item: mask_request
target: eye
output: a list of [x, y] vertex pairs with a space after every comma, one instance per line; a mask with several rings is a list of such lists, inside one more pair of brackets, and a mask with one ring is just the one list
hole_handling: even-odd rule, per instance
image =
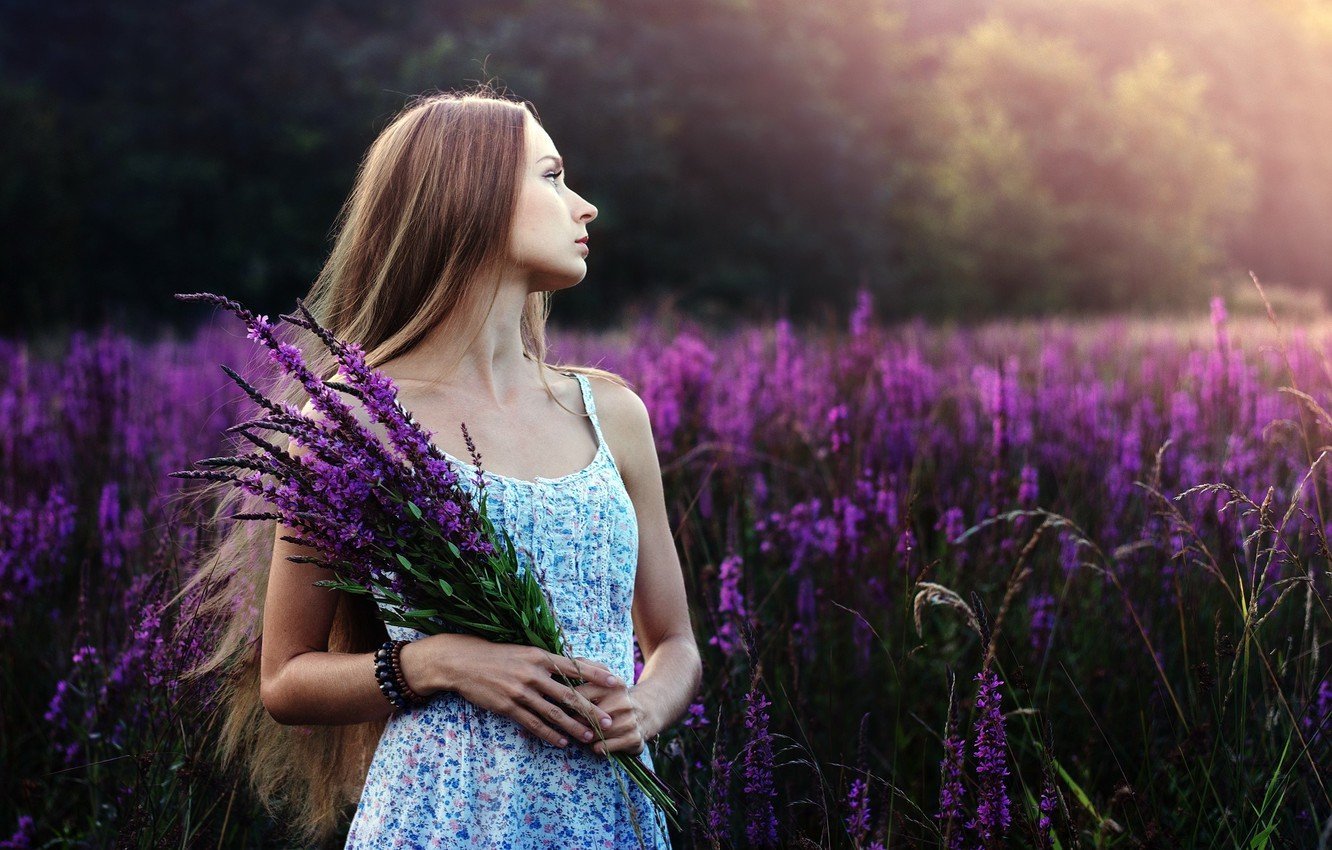
[[[562, 169], [561, 170], [548, 172], [545, 176], [548, 177], [559, 177], [564, 173]], [[558, 186], [558, 181], [556, 181], [556, 182]]]

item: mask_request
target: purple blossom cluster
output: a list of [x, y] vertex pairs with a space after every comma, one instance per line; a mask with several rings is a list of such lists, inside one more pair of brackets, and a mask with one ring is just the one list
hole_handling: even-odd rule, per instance
[[42, 586], [56, 578], [53, 569], [62, 565], [67, 544], [75, 526], [75, 507], [60, 488], [54, 486], [41, 498], [30, 497], [23, 507], [12, 507], [0, 501], [0, 637], [15, 627], [14, 615], [18, 608], [36, 595]]
[[[1001, 687], [1004, 683], [992, 670], [984, 669], [975, 676], [978, 687], [974, 705], [974, 719], [971, 739], [975, 794], [974, 810], [968, 819], [966, 776], [966, 739], [959, 734], [955, 703], [950, 699], [940, 764], [940, 785], [937, 818], [947, 850], [961, 850], [970, 846], [986, 850], [1002, 847], [1012, 822], [1011, 802], [1004, 779], [1009, 773], [1007, 762], [1007, 736], [1001, 704]], [[968, 833], [974, 840], [974, 845], [967, 844]]]
[[955, 706], [950, 703], [949, 714], [943, 742], [943, 756], [940, 762], [940, 785], [937, 818], [940, 822], [940, 828], [945, 836], [946, 850], [962, 850], [964, 843], [963, 819], [966, 815], [964, 778], [965, 770], [965, 739], [959, 736], [957, 730]]
[[975, 702], [976, 718], [972, 741], [977, 781], [977, 798], [975, 816], [967, 825], [975, 832], [980, 847], [989, 850], [1000, 846], [1011, 824], [1010, 801], [1004, 779], [1009, 773], [1007, 766], [1007, 743], [1003, 715], [1000, 704], [1002, 680], [991, 670], [983, 670], [975, 676], [979, 686]]
[[729, 834], [732, 814], [730, 784], [733, 762], [724, 756], [719, 756], [712, 760], [708, 789], [708, 804], [705, 816], [705, 823], [708, 834], [717, 842]]
[[1056, 598], [1048, 592], [1040, 591], [1030, 595], [1027, 603], [1030, 619], [1029, 632], [1031, 645], [1035, 655], [1038, 659], [1044, 656], [1049, 646], [1055, 624]]
[[708, 640], [709, 644], [717, 647], [728, 657], [736, 650], [741, 625], [748, 617], [742, 585], [743, 579], [743, 559], [737, 555], [730, 555], [722, 560], [718, 568], [720, 589], [717, 607], [718, 625], [714, 633]]
[[744, 725], [748, 735], [743, 764], [744, 790], [746, 807], [746, 838], [750, 847], [779, 847], [777, 816], [774, 807], [776, 796], [773, 772], [773, 751], [767, 710], [772, 704], [758, 688], [754, 687], [745, 696]]
[[[268, 415], [229, 428], [263, 450], [240, 456], [212, 458], [194, 464], [206, 470], [225, 468], [248, 470], [247, 474], [205, 471], [174, 473], [178, 477], [197, 477], [228, 481], [266, 499], [285, 523], [301, 532], [295, 541], [318, 550], [322, 555], [301, 559], [336, 570], [346, 591], [356, 586], [384, 603], [412, 610], [426, 606], [428, 584], [407, 581], [401, 568], [418, 552], [401, 538], [420, 522], [427, 535], [456, 551], [459, 560], [487, 558], [497, 553], [482, 513], [475, 511], [450, 462], [396, 401], [396, 388], [386, 376], [368, 368], [360, 346], [333, 338], [300, 304], [301, 314], [282, 318], [314, 332], [337, 358], [344, 382], [322, 380], [307, 367], [298, 347], [279, 339], [274, 324], [229, 299], [204, 293], [178, 296], [182, 300], [200, 300], [226, 307], [246, 322], [247, 338], [264, 343], [276, 365], [301, 383], [324, 422], [269, 400], [235, 372], [225, 370]], [[254, 434], [265, 429], [287, 433], [308, 451], [297, 457]], [[387, 445], [363, 423], [340, 393], [347, 393], [361, 401], [372, 419], [385, 427], [389, 437]]]
[[1043, 772], [1042, 792], [1038, 804], [1039, 817], [1037, 824], [1037, 834], [1040, 850], [1048, 850], [1053, 846], [1053, 816], [1057, 806], [1057, 793], [1053, 783], [1053, 779], [1048, 770]]
[[868, 832], [872, 814], [868, 797], [868, 785], [862, 777], [856, 777], [850, 784], [845, 801], [847, 812], [845, 819], [846, 829], [858, 846], [863, 842]]

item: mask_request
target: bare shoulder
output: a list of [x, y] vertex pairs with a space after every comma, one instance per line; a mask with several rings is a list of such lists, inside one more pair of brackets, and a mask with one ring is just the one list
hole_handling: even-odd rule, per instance
[[[388, 431], [376, 421], [359, 400], [344, 393], [337, 393], [338, 397], [347, 404], [353, 416], [361, 425], [384, 441], [388, 442]], [[327, 416], [315, 407], [313, 399], [306, 401], [301, 410], [302, 414], [326, 426], [331, 424]], [[297, 455], [302, 454], [305, 450], [298, 446], [292, 452]], [[337, 377], [342, 377], [340, 372]]]
[[609, 378], [593, 375], [588, 377], [599, 421], [607, 443], [621, 471], [626, 487], [632, 493], [646, 482], [660, 479], [660, 471], [648, 409], [639, 395], [631, 388]]

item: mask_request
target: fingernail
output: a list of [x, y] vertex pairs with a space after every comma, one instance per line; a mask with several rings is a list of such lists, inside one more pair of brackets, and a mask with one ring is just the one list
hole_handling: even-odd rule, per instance
[[583, 733], [583, 739], [586, 740], [590, 740], [592, 737], [592, 732], [588, 731], [588, 732]]
[[611, 726], [612, 720], [610, 717], [605, 717], [601, 719], [601, 724], [603, 728]]
[[605, 682], [608, 686], [612, 686], [616, 684], [616, 678], [612, 676], [606, 676]]
[[559, 741], [560, 746], [566, 746], [568, 742], [566, 738], [561, 738]]

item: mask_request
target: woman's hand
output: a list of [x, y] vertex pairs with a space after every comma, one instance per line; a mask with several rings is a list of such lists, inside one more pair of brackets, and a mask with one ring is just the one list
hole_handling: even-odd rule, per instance
[[601, 739], [590, 744], [593, 751], [599, 754], [624, 751], [634, 755], [641, 754], [646, 747], [648, 732], [645, 726], [646, 710], [634, 695], [632, 687], [616, 676], [614, 685], [606, 685], [593, 681], [575, 686], [574, 690], [604, 711], [613, 719], [611, 725], [601, 730]]
[[456, 692], [477, 706], [510, 717], [530, 733], [555, 746], [567, 747], [567, 737], [588, 743], [597, 737], [591, 726], [615, 717], [596, 706], [575, 688], [558, 681], [553, 675], [560, 673], [574, 682], [583, 682], [579, 688], [617, 678], [607, 666], [586, 658], [572, 659], [531, 646], [493, 642], [477, 636], [449, 633], [422, 638], [403, 647], [404, 656], [410, 646], [420, 644], [420, 656], [432, 663], [427, 679], [440, 685], [441, 689]]

